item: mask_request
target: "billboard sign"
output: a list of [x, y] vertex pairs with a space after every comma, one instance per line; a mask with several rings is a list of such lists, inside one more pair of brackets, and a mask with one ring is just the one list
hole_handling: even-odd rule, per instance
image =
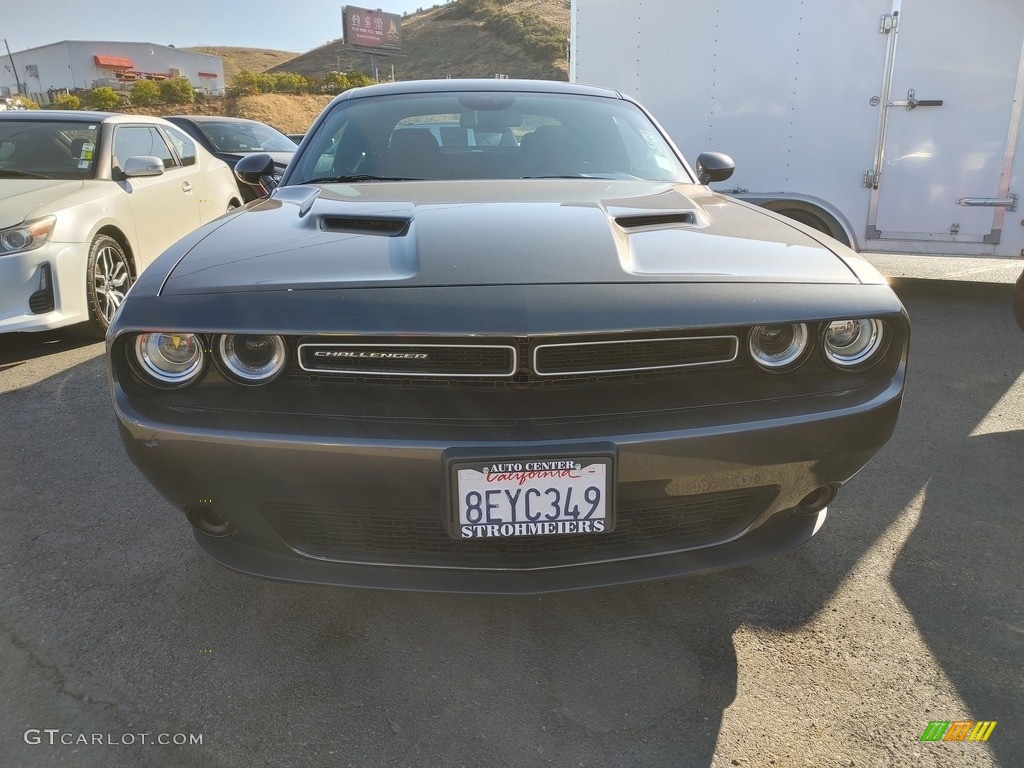
[[394, 14], [352, 6], [346, 6], [343, 11], [343, 26], [345, 42], [350, 45], [367, 48], [393, 50], [399, 50], [401, 46], [401, 16]]

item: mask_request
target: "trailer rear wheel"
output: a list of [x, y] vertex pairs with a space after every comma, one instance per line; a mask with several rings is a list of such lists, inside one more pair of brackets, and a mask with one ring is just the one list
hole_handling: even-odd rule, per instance
[[805, 210], [797, 209], [783, 209], [776, 212], [801, 223], [823, 233], [832, 235], [832, 230], [820, 216]]
[[766, 203], [764, 207], [834, 238], [847, 246], [852, 247], [850, 236], [836, 218], [830, 214], [809, 204], [797, 206], [790, 201], [780, 201], [774, 204]]

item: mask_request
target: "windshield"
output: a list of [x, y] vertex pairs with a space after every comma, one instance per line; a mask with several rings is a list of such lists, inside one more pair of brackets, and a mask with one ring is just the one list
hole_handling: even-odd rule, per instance
[[378, 179], [495, 179], [562, 178], [639, 179], [688, 183], [692, 180], [654, 123], [633, 102], [613, 98], [559, 94], [494, 92], [459, 92], [394, 95], [353, 99], [337, 103], [294, 162], [287, 184]]
[[230, 153], [277, 152], [294, 152], [298, 144], [274, 128], [258, 122], [240, 121], [219, 121], [197, 122], [198, 127], [218, 151]]
[[79, 121], [52, 121], [0, 120], [0, 178], [22, 177], [30, 178], [78, 179], [93, 178], [95, 174], [99, 123]]

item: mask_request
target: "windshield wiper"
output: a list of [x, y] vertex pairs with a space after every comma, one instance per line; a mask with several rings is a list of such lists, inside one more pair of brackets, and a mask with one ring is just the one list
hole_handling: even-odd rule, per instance
[[617, 172], [608, 172], [604, 173], [589, 173], [521, 176], [525, 180], [552, 179], [587, 179], [610, 180], [638, 180], [638, 177], [628, 174]]
[[52, 179], [53, 177], [44, 174], [14, 169], [0, 169], [0, 176], [46, 179]]
[[356, 174], [350, 175], [324, 177], [319, 177], [302, 182], [305, 184], [328, 183], [342, 183], [372, 181], [409, 181], [426, 180], [421, 178], [397, 177], [392, 177], [369, 174]]

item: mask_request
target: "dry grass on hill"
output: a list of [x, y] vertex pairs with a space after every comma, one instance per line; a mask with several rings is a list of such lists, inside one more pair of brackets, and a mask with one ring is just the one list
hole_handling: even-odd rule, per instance
[[[527, 54], [523, 47], [503, 40], [476, 18], [452, 18], [448, 6], [442, 5], [403, 18], [401, 56], [377, 56], [380, 80], [390, 80], [393, 66], [396, 80], [407, 80], [452, 77], [492, 77], [498, 73], [517, 78], [567, 80], [567, 66], [564, 60], [540, 61]], [[273, 71], [289, 71], [319, 77], [332, 70], [370, 72], [370, 58], [367, 54], [353, 51], [338, 39], [275, 67]], [[513, 0], [501, 7], [504, 11], [533, 13], [554, 26], [569, 33], [570, 0]]]
[[221, 115], [257, 120], [273, 126], [285, 133], [304, 132], [333, 97], [329, 95], [299, 95], [265, 94], [233, 98], [215, 98], [200, 100], [191, 105], [169, 105], [150, 107], [130, 107], [120, 110], [128, 113], [161, 116], [177, 114]]
[[[450, 7], [442, 5], [403, 18], [403, 56], [377, 58], [381, 80], [390, 80], [392, 63], [396, 79], [405, 80], [451, 77], [491, 77], [500, 73], [509, 77], [566, 80], [567, 73], [565, 61], [539, 61], [526, 53], [523, 48], [501, 39], [474, 18], [452, 18], [444, 12]], [[333, 96], [265, 94], [256, 96], [204, 99], [187, 106], [136, 107], [123, 110], [132, 113], [158, 115], [186, 113], [235, 116], [262, 121], [288, 133], [305, 131]], [[289, 71], [320, 78], [329, 71], [369, 71], [370, 63], [367, 54], [352, 52], [338, 40], [302, 55], [279, 50], [218, 46], [197, 46], [188, 50], [221, 56], [227, 84], [242, 69], [259, 72], [270, 70]], [[534, 13], [555, 27], [569, 31], [570, 0], [511, 0], [501, 6], [505, 11]]]
[[299, 55], [298, 53], [278, 50], [241, 47], [215, 46], [199, 46], [186, 49], [198, 53], [220, 56], [223, 64], [225, 80], [228, 85], [234, 76], [241, 70], [247, 70], [255, 72], [263, 72], [275, 66], [281, 65]]

